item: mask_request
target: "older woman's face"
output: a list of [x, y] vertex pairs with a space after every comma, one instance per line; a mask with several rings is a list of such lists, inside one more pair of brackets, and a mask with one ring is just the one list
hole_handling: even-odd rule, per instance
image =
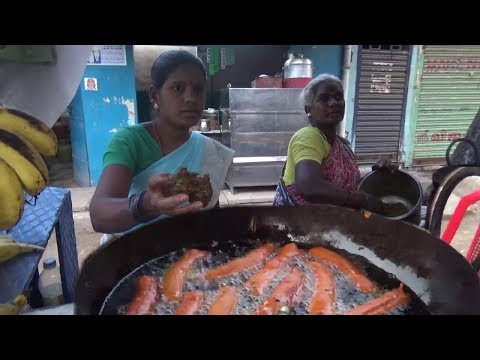
[[315, 93], [312, 106], [309, 110], [311, 115], [310, 120], [314, 126], [323, 126], [336, 125], [342, 121], [345, 109], [345, 103], [343, 89], [339, 83], [334, 81], [326, 81], [318, 86]]

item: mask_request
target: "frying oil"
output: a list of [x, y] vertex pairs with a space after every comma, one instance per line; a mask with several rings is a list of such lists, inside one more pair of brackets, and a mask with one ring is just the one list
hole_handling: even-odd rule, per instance
[[[259, 307], [290, 272], [293, 267], [300, 269], [304, 275], [304, 280], [301, 288], [296, 297], [293, 305], [289, 307], [288, 313], [298, 315], [305, 315], [309, 313], [310, 301], [316, 289], [316, 281], [313, 270], [306, 262], [315, 261], [321, 262], [333, 271], [335, 279], [335, 314], [341, 314], [352, 309], [358, 305], [369, 301], [387, 291], [397, 287], [399, 283], [394, 277], [377, 268], [367, 276], [378, 283], [378, 279], [383, 280], [383, 288], [374, 293], [366, 294], [358, 290], [350, 280], [329, 263], [314, 259], [305, 254], [300, 254], [294, 257], [284, 266], [279, 269], [274, 277], [265, 288], [261, 296], [255, 296], [244, 286], [245, 282], [261, 269], [266, 261], [259, 265], [231, 275], [208, 282], [202, 276], [209, 270], [245, 255], [254, 248], [263, 245], [259, 242], [241, 244], [232, 242], [214, 247], [208, 256], [197, 260], [191, 268], [186, 277], [184, 292], [199, 290], [204, 293], [204, 302], [196, 314], [205, 316], [218, 295], [221, 288], [227, 286], [235, 288], [238, 296], [234, 315], [253, 315]], [[133, 295], [135, 278], [143, 274], [156, 276], [161, 284], [166, 271], [175, 262], [188, 250], [184, 249], [151, 261], [137, 269], [119, 283], [106, 300], [101, 313], [112, 313], [121, 314]], [[159, 315], [172, 315], [179, 304], [179, 301], [168, 301], [161, 295], [154, 312]], [[373, 265], [367, 263], [365, 259], [340, 251], [336, 251], [346, 257], [358, 267], [372, 269]], [[392, 311], [391, 314], [398, 315], [412, 313], [411, 306], [404, 305]], [[278, 254], [278, 248], [265, 260], [267, 261]], [[113, 310], [114, 300], [109, 304], [109, 298], [116, 299], [117, 304]], [[123, 299], [122, 303], [118, 305], [118, 299]], [[419, 313], [417, 305], [414, 312]], [[378, 277], [379, 271], [384, 273]]]

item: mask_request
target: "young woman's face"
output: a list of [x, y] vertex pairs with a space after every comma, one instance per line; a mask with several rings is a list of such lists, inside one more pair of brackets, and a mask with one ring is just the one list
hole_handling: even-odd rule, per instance
[[323, 126], [336, 125], [342, 121], [344, 115], [345, 107], [344, 95], [342, 87], [338, 82], [332, 81], [326, 81], [317, 87], [314, 98], [313, 103], [311, 108], [306, 110], [311, 114], [310, 119], [313, 125], [322, 127]]
[[158, 109], [164, 119], [176, 127], [188, 129], [197, 124], [200, 120], [205, 106], [206, 98], [206, 80], [202, 72], [198, 67], [191, 65], [181, 65], [170, 74], [163, 85], [160, 89], [153, 89], [151, 94], [153, 102], [158, 105]]

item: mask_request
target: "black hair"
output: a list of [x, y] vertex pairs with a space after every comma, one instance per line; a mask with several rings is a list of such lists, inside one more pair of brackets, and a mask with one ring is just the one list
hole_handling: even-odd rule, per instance
[[151, 82], [154, 87], [161, 88], [164, 84], [169, 75], [182, 65], [192, 65], [198, 67], [206, 80], [206, 71], [205, 66], [199, 58], [190, 52], [183, 50], [172, 50], [163, 53], [156, 59], [151, 68]]

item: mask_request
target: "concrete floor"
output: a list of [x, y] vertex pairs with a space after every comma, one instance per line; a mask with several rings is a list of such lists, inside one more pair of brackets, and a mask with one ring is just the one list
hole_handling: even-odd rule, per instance
[[[95, 232], [92, 228], [88, 211], [88, 206], [92, 197], [94, 192], [94, 188], [83, 188], [74, 182], [73, 177], [72, 163], [61, 163], [53, 161], [49, 165], [50, 181], [49, 186], [67, 188], [71, 191], [73, 216], [74, 218], [79, 263], [80, 267], [85, 258], [94, 250], [98, 247], [101, 235]], [[53, 257], [58, 259], [58, 255], [55, 231], [54, 231], [45, 251], [39, 264], [39, 270], [41, 271], [44, 258]]]
[[[80, 266], [89, 254], [98, 247], [101, 234], [95, 232], [92, 228], [88, 211], [89, 202], [94, 192], [94, 188], [80, 188], [73, 180], [73, 172], [70, 164], [56, 164], [51, 165], [51, 186], [65, 187], [71, 190], [79, 262]], [[257, 189], [237, 189], [234, 196], [227, 190], [222, 191], [220, 198], [220, 206], [250, 205], [255, 206], [268, 205], [272, 203], [275, 188], [259, 188]], [[480, 205], [474, 205], [469, 210], [456, 235], [453, 240], [452, 245], [458, 251], [465, 255], [471, 242], [480, 221]], [[473, 177], [464, 180], [454, 191], [447, 204], [442, 225], [442, 233], [461, 196], [480, 188], [480, 178]], [[410, 171], [420, 182], [425, 189], [431, 182], [431, 171]], [[41, 260], [51, 256], [58, 258], [56, 239], [54, 233]]]

